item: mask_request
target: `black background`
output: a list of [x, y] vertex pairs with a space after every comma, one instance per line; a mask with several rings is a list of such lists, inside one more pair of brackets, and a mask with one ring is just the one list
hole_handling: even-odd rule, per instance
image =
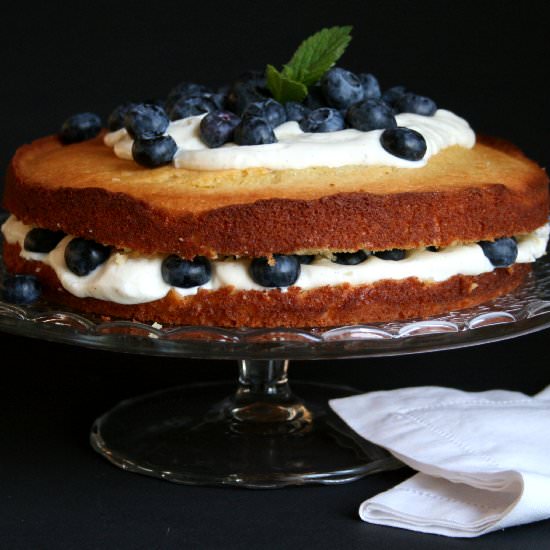
[[[31, 7], [22, 4], [3, 16], [0, 24], [2, 116], [0, 162], [4, 170], [16, 146], [56, 130], [67, 116], [87, 109], [104, 116], [122, 100], [161, 97], [181, 79], [221, 85], [244, 70], [286, 62], [301, 39], [324, 26], [353, 24], [355, 38], [340, 63], [353, 70], [374, 72], [384, 87], [402, 83], [465, 117], [477, 131], [511, 139], [544, 167], [550, 162], [548, 102], [548, 10], [543, 2], [398, 2], [389, 0], [353, 2], [99, 2]], [[182, 487], [118, 471], [92, 452], [86, 434], [93, 419], [122, 398], [181, 383], [234, 377], [237, 368], [231, 363], [124, 356], [0, 335], [2, 375], [0, 429], [0, 547], [7, 548], [429, 548], [469, 546], [483, 548], [550, 548], [550, 521], [516, 528], [471, 541], [453, 540], [364, 524], [356, 518], [359, 502], [409, 476], [409, 471], [381, 474], [345, 486], [256, 491]], [[549, 383], [546, 353], [549, 331], [511, 341], [471, 349], [399, 358], [302, 363], [291, 366], [293, 378], [337, 382], [368, 390], [430, 384], [481, 390], [499, 387], [535, 393]]]

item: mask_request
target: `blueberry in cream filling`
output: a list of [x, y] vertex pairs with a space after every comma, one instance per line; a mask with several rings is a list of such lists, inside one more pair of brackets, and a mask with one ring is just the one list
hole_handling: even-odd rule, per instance
[[548, 223], [529, 234], [494, 241], [492, 245], [485, 242], [455, 245], [436, 249], [424, 247], [406, 251], [396, 250], [372, 253], [365, 251], [328, 256], [278, 256], [279, 261], [270, 263], [260, 259], [230, 258], [211, 261], [204, 259], [167, 261], [170, 255], [141, 255], [134, 252], [112, 250], [96, 243], [99, 251], [93, 258], [94, 268], [82, 276], [71, 270], [67, 250], [72, 248], [71, 243], [80, 241], [71, 236], [64, 236], [50, 252], [38, 252], [26, 249], [25, 242], [28, 235], [37, 228], [23, 224], [12, 215], [1, 228], [8, 244], [19, 244], [21, 258], [42, 262], [54, 270], [63, 288], [77, 297], [89, 297], [124, 304], [145, 303], [163, 298], [171, 289], [181, 296], [195, 295], [199, 290], [215, 290], [230, 286], [237, 290], [276, 291], [294, 286], [304, 290], [344, 284], [357, 285], [371, 284], [386, 279], [400, 280], [412, 277], [428, 282], [442, 282], [455, 275], [480, 275], [511, 264], [533, 262], [545, 253], [550, 229]]

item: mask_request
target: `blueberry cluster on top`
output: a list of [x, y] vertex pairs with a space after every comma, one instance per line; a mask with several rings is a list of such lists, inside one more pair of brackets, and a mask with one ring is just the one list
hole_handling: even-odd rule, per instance
[[[370, 73], [356, 74], [337, 66], [327, 71], [318, 83], [309, 87], [308, 94], [303, 102], [288, 101], [284, 105], [274, 100], [267, 87], [264, 73], [260, 71], [249, 71], [243, 74], [231, 85], [222, 86], [216, 90], [194, 82], [182, 82], [172, 89], [165, 100], [152, 100], [144, 102], [128, 102], [116, 107], [108, 117], [107, 125], [110, 132], [125, 128], [134, 140], [132, 152], [135, 162], [147, 167], [155, 167], [170, 163], [178, 149], [175, 141], [166, 132], [170, 121], [205, 114], [200, 125], [201, 140], [210, 148], [217, 148], [231, 141], [239, 145], [257, 145], [277, 142], [274, 129], [286, 121], [297, 121], [304, 133], [331, 132], [352, 128], [362, 131], [383, 130], [380, 140], [382, 147], [392, 155], [408, 160], [419, 160], [425, 156], [426, 143], [422, 135], [414, 130], [398, 126], [394, 116], [405, 111], [431, 117], [437, 110], [435, 102], [429, 98], [412, 93], [402, 86], [395, 86], [382, 92], [377, 78]], [[82, 113], [65, 120], [59, 135], [61, 141], [68, 144], [92, 138], [99, 133], [101, 126], [100, 118], [91, 113]]]

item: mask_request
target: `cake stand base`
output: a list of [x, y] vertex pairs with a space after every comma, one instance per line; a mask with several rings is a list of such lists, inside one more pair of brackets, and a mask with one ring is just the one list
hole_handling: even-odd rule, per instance
[[242, 361], [238, 389], [231, 383], [199, 384], [170, 389], [124, 401], [98, 419], [92, 427], [91, 445], [114, 464], [126, 470], [180, 483], [199, 485], [225, 485], [255, 488], [273, 488], [291, 485], [316, 484], [334, 484], [352, 481], [368, 474], [400, 467], [401, 463], [382, 449], [359, 438], [341, 422], [328, 406], [329, 399], [347, 396], [358, 392], [347, 387], [310, 383], [293, 383], [299, 398], [291, 392], [286, 379], [287, 361]]

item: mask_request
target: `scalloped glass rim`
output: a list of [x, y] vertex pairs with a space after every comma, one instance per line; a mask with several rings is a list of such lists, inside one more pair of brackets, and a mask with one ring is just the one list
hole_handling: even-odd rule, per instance
[[[533, 273], [519, 289], [490, 303], [465, 310], [456, 311], [429, 319], [400, 321], [328, 328], [300, 329], [276, 328], [252, 329], [229, 329], [214, 327], [180, 326], [155, 327], [148, 324], [123, 320], [104, 322], [99, 318], [41, 303], [31, 306], [19, 306], [0, 301], [0, 331], [52, 341], [121, 352], [164, 356], [221, 359], [321, 359], [397, 355], [425, 352], [475, 345], [514, 337], [550, 327], [550, 258], [546, 256], [534, 264]], [[0, 272], [5, 271], [0, 256]]]

